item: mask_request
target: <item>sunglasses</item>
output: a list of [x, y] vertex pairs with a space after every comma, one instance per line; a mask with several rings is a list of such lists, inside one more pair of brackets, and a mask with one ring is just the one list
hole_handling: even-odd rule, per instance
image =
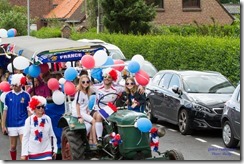
[[87, 83], [88, 84], [91, 82], [89, 81], [84, 81], [80, 82], [83, 84]]
[[134, 85], [134, 83], [126, 83], [126, 85]]
[[107, 76], [103, 76], [104, 79], [111, 79], [111, 78], [108, 74]]
[[42, 106], [36, 106], [36, 109], [41, 109], [41, 108], [45, 109], [45, 105], [40, 105]]

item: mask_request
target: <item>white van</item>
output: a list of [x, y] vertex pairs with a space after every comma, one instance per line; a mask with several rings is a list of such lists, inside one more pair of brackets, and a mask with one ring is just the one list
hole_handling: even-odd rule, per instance
[[118, 59], [125, 60], [126, 58], [123, 53], [120, 49], [120, 48], [114, 45], [103, 41], [104, 40], [96, 39], [81, 39], [76, 41], [83, 42], [94, 43], [99, 44], [103, 46], [108, 50], [109, 56], [113, 57], [111, 58], [114, 59]]

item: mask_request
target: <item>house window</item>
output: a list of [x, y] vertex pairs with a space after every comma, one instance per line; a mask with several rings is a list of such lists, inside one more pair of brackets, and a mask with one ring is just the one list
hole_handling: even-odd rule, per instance
[[153, 6], [157, 6], [155, 7], [159, 8], [163, 9], [164, 7], [164, 0], [146, 0], [146, 2], [148, 5], [153, 4], [155, 5]]
[[183, 8], [200, 8], [200, 0], [183, 0]]

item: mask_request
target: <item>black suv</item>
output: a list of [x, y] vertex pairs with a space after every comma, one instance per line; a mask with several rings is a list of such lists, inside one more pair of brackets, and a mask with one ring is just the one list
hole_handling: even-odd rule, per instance
[[208, 71], [186, 71], [166, 70], [162, 70], [157, 73], [153, 78], [150, 84], [146, 88], [147, 100], [147, 104], [146, 111], [149, 118], [152, 122], [156, 122], [159, 119], [179, 126], [179, 131], [183, 134], [190, 134], [193, 129], [221, 129], [221, 116], [223, 112], [224, 103], [230, 98], [235, 89], [235, 88], [222, 74], [218, 72]]

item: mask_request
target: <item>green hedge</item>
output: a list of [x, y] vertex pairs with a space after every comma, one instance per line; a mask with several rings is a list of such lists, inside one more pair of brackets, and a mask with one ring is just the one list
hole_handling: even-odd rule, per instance
[[143, 55], [145, 59], [153, 63], [158, 70], [168, 69], [185, 70], [201, 70], [218, 71], [224, 75], [235, 85], [239, 82], [240, 78], [240, 39], [228, 38], [224, 38], [204, 37], [194, 36], [186, 37], [169, 35], [157, 36], [148, 36], [150, 35], [142, 36], [125, 35], [115, 34], [101, 34], [91, 33], [87, 33], [79, 34], [77, 33], [72, 35], [72, 39], [76, 40], [84, 38], [91, 39], [101, 39], [107, 42], [117, 45], [123, 52], [129, 60], [134, 54], [139, 54]]

